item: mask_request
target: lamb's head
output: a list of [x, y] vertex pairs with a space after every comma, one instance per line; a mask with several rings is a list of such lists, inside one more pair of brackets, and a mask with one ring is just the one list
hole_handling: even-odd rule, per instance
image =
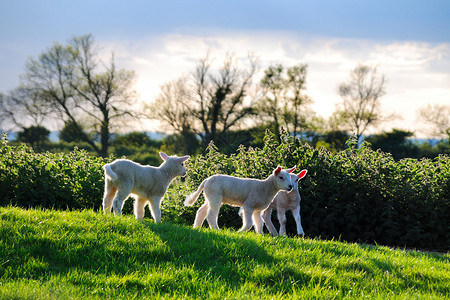
[[183, 177], [187, 174], [184, 163], [191, 156], [176, 157], [178, 156], [169, 156], [166, 154], [162, 152], [159, 153], [164, 162], [164, 165], [173, 172], [174, 175]]
[[293, 190], [298, 190], [298, 183], [300, 180], [301, 179], [305, 177], [307, 173], [307, 170], [305, 169], [298, 174], [293, 174], [295, 173], [290, 174], [293, 185]]
[[280, 190], [290, 191], [293, 187], [293, 183], [291, 179], [290, 172], [292, 172], [295, 167], [291, 169], [286, 170], [282, 170], [280, 166], [278, 166], [273, 172], [273, 176], [274, 176], [277, 188]]

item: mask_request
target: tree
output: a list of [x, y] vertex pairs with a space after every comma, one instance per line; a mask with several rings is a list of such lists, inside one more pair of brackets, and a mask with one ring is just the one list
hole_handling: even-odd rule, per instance
[[115, 136], [112, 144], [115, 145], [122, 145], [128, 147], [140, 147], [144, 146], [151, 147], [160, 147], [162, 143], [159, 141], [154, 140], [149, 137], [145, 132], [140, 132], [135, 131]]
[[307, 65], [301, 64], [286, 68], [280, 64], [268, 67], [264, 72], [264, 76], [260, 82], [264, 95], [258, 106], [258, 117], [269, 122], [276, 135], [279, 136], [282, 125], [289, 132], [296, 136], [300, 129], [307, 127], [308, 120], [313, 114], [309, 107], [312, 101], [304, 92], [306, 85]]
[[[137, 116], [137, 112], [131, 108], [135, 102], [135, 93], [132, 88], [134, 72], [116, 68], [113, 54], [107, 64], [103, 63], [98, 57], [95, 50], [93, 37], [90, 34], [72, 38], [67, 45], [55, 44], [39, 55], [37, 59], [30, 58], [26, 65], [26, 72], [23, 77], [24, 85], [32, 94], [37, 96], [41, 104], [52, 111], [51, 117], [70, 123], [84, 141], [88, 143], [100, 156], [106, 156], [110, 142], [111, 134], [122, 122], [129, 121]], [[89, 130], [91, 134], [84, 134], [83, 128]], [[96, 145], [98, 136], [100, 140], [100, 146]]]
[[51, 108], [44, 105], [38, 94], [24, 86], [20, 86], [6, 94], [0, 94], [0, 119], [2, 126], [5, 126], [9, 130], [19, 129], [23, 130], [31, 126], [38, 127], [42, 127], [42, 125], [51, 112]]
[[188, 106], [190, 103], [189, 87], [190, 83], [186, 77], [183, 76], [175, 80], [168, 82], [161, 86], [161, 91], [154, 105], [148, 107], [151, 112], [151, 117], [155, 118], [171, 128], [176, 134], [168, 136], [165, 140], [166, 151], [178, 153], [190, 154], [191, 155], [195, 153], [199, 146], [199, 142], [196, 133], [194, 122], [195, 122]]
[[342, 120], [347, 130], [353, 131], [359, 140], [361, 136], [369, 126], [373, 126], [394, 116], [384, 117], [381, 113], [380, 99], [385, 93], [385, 87], [386, 83], [385, 76], [378, 74], [377, 66], [373, 67], [361, 64], [359, 64], [350, 72], [350, 80], [346, 83], [341, 83], [338, 88], [339, 94], [342, 98], [343, 102], [339, 108], [335, 112]]
[[393, 158], [397, 160], [408, 157], [411, 158], [415, 158], [419, 157], [419, 151], [418, 146], [408, 139], [413, 136], [412, 132], [396, 129], [394, 129], [390, 132], [385, 132], [367, 137], [365, 140], [370, 143], [373, 149], [380, 149], [384, 152], [392, 153]]
[[427, 123], [432, 125], [432, 129], [430, 132], [432, 136], [440, 138], [446, 138], [450, 140], [450, 105], [429, 104], [419, 109], [418, 113], [421, 120]]
[[327, 131], [326, 133], [320, 134], [315, 138], [316, 142], [316, 147], [320, 147], [321, 146], [330, 150], [333, 152], [336, 152], [344, 150], [347, 148], [346, 143], [349, 139], [351, 136], [347, 133], [343, 131]]
[[156, 99], [155, 103], [152, 105], [147, 107], [151, 117], [156, 119], [169, 126], [176, 132], [182, 135], [188, 134], [194, 130], [194, 122], [192, 117], [190, 114], [189, 106], [191, 103], [191, 97], [189, 87], [190, 83], [186, 77], [183, 76], [175, 80], [162, 84], [160, 93]]
[[257, 68], [256, 62], [252, 56], [249, 57], [247, 70], [240, 68], [236, 58], [232, 55], [227, 55], [221, 68], [217, 72], [211, 71], [211, 62], [208, 56], [200, 60], [194, 72], [189, 75], [167, 83], [161, 87], [161, 92], [153, 105], [149, 107], [151, 117], [160, 120], [163, 124], [170, 126], [172, 130], [186, 137], [191, 136], [193, 132], [201, 138], [203, 146], [207, 146], [211, 141], [231, 147], [227, 137], [227, 133], [241, 124], [253, 113], [253, 101], [247, 99], [248, 92], [252, 84], [252, 80]]
[[7, 114], [5, 113], [4, 108], [3, 109], [6, 100], [6, 96], [2, 93], [0, 91], [0, 127], [5, 125], [2, 125], [6, 122], [7, 118]]
[[173, 134], [168, 136], [163, 139], [163, 144], [161, 148], [164, 152], [168, 152], [180, 155], [192, 155], [196, 154], [196, 151], [201, 147], [200, 142], [196, 135], [192, 132], [186, 132], [183, 134]]
[[77, 142], [84, 141], [88, 139], [87, 134], [84, 130], [82, 126], [72, 121], [67, 121], [62, 128], [59, 133], [59, 139], [66, 142]]
[[31, 126], [29, 127], [23, 128], [22, 130], [18, 132], [17, 141], [30, 144], [34, 150], [38, 151], [38, 152], [42, 150], [42, 148], [43, 144], [49, 141], [49, 137], [50, 131], [44, 127], [42, 126]]

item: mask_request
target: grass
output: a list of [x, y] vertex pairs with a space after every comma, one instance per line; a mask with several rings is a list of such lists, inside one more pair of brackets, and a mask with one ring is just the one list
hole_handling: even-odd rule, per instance
[[8, 207], [0, 209], [0, 298], [13, 299], [102, 299], [106, 298], [123, 299], [222, 299], [226, 298], [247, 299], [364, 298], [387, 299], [439, 299], [448, 298], [450, 293], [450, 253], [443, 254], [412, 251], [394, 250], [390, 248], [312, 239], [260, 236], [252, 232], [240, 233], [230, 230], [212, 231], [208, 229], [195, 230], [186, 226], [167, 223], [156, 224], [147, 219], [139, 223], [130, 215], [120, 218], [91, 211], [75, 211], [30, 210]]

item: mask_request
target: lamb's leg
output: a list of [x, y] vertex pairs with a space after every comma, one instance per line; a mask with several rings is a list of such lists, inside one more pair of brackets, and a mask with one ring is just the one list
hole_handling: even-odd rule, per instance
[[264, 224], [263, 220], [261, 216], [261, 211], [259, 210], [255, 210], [253, 213], [252, 218], [254, 225], [254, 229], [256, 233], [263, 234], [263, 228]]
[[102, 204], [104, 214], [105, 213], [111, 213], [111, 210], [114, 197], [117, 191], [117, 188], [113, 185], [111, 181], [107, 180], [105, 180], [105, 187], [104, 196]]
[[273, 236], [277, 236], [278, 234], [277, 230], [276, 229], [271, 220], [272, 208], [269, 207], [262, 212], [262, 217], [267, 228], [272, 235]]
[[150, 208], [151, 214], [156, 223], [160, 223], [161, 221], [161, 211], [160, 206], [161, 198], [163, 197], [155, 196], [151, 198], [149, 202], [150, 202]]
[[117, 184], [117, 191], [116, 195], [113, 200], [113, 206], [114, 214], [120, 216], [122, 215], [122, 209], [125, 201], [129, 195], [131, 191], [133, 186], [133, 182], [131, 180], [127, 179], [122, 181]]
[[145, 206], [147, 203], [148, 199], [141, 197], [138, 196], [135, 200], [134, 205], [134, 212], [135, 216], [138, 221], [142, 221], [144, 217], [145, 213]]
[[297, 235], [304, 235], [304, 232], [301, 224], [300, 207], [295, 208], [297, 209], [292, 210], [293, 215], [297, 226]]
[[207, 202], [205, 202], [197, 211], [194, 223], [193, 228], [197, 228], [202, 226], [207, 214], [208, 210], [209, 207]]
[[125, 201], [129, 194], [129, 192], [128, 191], [124, 191], [119, 189], [116, 195], [113, 200], [113, 206], [114, 214], [120, 216], [122, 216], [122, 209]]
[[243, 218], [242, 216], [243, 221], [243, 225], [239, 230], [239, 232], [248, 231], [253, 226], [252, 219], [253, 210], [252, 209], [243, 207]]
[[283, 209], [277, 209], [277, 214], [280, 225], [280, 229], [279, 234], [282, 235], [286, 235], [286, 224], [287, 220], [285, 214], [285, 210]]
[[207, 220], [210, 228], [218, 230], [219, 229], [218, 222], [218, 216], [221, 204], [222, 198], [220, 197], [210, 197], [206, 196], [209, 208], [208, 209], [206, 217]]

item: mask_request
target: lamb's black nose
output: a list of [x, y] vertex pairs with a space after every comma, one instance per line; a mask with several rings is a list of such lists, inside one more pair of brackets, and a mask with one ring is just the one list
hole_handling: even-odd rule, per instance
[[293, 189], [293, 185], [289, 185], [288, 187], [288, 191], [291, 191]]

